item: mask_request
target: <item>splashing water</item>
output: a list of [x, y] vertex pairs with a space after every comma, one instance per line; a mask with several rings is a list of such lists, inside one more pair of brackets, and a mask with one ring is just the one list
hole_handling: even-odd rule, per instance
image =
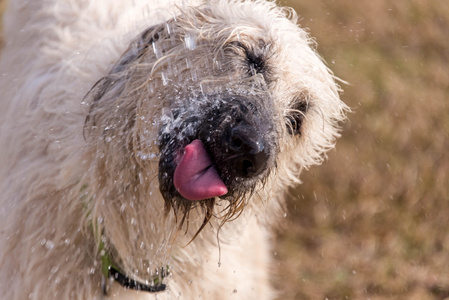
[[194, 50], [196, 47], [196, 36], [194, 36], [194, 35], [190, 33], [186, 35], [184, 41], [186, 48], [190, 50]]

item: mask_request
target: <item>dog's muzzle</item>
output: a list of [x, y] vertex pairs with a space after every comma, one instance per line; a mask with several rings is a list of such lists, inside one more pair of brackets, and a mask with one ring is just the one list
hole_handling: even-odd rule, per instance
[[227, 198], [243, 194], [254, 189], [255, 185], [264, 179], [275, 164], [278, 136], [274, 123], [272, 106], [256, 96], [229, 96], [225, 97], [218, 95], [198, 100], [198, 107], [175, 110], [174, 126], [164, 132], [169, 132], [161, 144], [162, 159], [160, 163], [160, 170], [161, 190], [165, 196], [171, 197], [177, 194], [188, 200], [203, 200], [223, 196]]

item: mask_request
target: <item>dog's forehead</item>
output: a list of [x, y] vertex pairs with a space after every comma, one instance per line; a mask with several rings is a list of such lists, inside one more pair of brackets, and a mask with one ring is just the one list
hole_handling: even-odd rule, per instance
[[310, 82], [321, 76], [328, 80], [328, 71], [314, 50], [315, 45], [313, 40], [309, 37], [307, 32], [298, 26], [296, 13], [292, 10], [278, 7], [274, 3], [266, 2], [260, 3], [248, 2], [240, 3], [231, 2], [226, 8], [211, 5], [212, 14], [217, 17], [209, 20], [218, 31], [208, 29], [209, 35], [203, 33], [199, 35], [209, 37], [214, 44], [224, 48], [230, 43], [237, 42], [245, 46], [248, 55], [260, 56], [271, 76], [269, 84], [269, 89], [273, 95], [278, 107], [287, 106], [294, 102], [302, 101], [305, 94], [309, 94], [316, 86]]
[[[258, 85], [269, 91], [276, 108], [281, 112], [306, 98], [312, 101], [318, 98], [312, 96], [321, 93], [318, 89], [334, 87], [333, 79], [328, 70], [314, 50], [314, 43], [307, 33], [297, 25], [295, 17], [289, 16], [286, 11], [268, 2], [254, 2], [212, 1], [208, 4], [183, 11], [180, 15], [164, 23], [149, 29], [142, 34], [135, 51], [129, 51], [132, 59], [139, 61], [141, 51], [146, 54], [149, 64], [141, 64], [151, 66], [150, 80], [160, 76], [163, 84], [182, 86], [182, 91], [187, 89], [193, 93], [208, 93], [208, 88], [215, 92], [219, 88], [235, 90], [243, 81], [255, 74], [264, 80], [256, 80], [254, 86]], [[128, 61], [124, 55], [122, 62], [127, 65]], [[234, 52], [225, 52], [230, 49]]]

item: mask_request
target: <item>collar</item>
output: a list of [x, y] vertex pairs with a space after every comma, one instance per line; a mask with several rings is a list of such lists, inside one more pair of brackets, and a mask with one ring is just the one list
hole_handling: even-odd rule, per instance
[[[101, 271], [104, 279], [108, 279], [111, 281], [115, 280], [121, 285], [126, 288], [153, 293], [164, 291], [166, 290], [166, 286], [163, 282], [163, 280], [169, 273], [168, 267], [161, 267], [152, 278], [148, 281], [150, 284], [140, 282], [127, 276], [116, 266], [105, 248], [101, 232], [100, 234], [98, 250], [101, 257]], [[90, 225], [94, 238], [98, 233], [98, 223], [92, 221]], [[106, 295], [108, 291], [108, 286], [105, 280], [102, 284], [103, 288], [103, 293]], [[83, 205], [87, 212], [87, 216], [91, 215], [86, 202]], [[83, 191], [87, 188], [87, 185], [83, 185], [80, 190]]]
[[[150, 284], [143, 283], [131, 278], [122, 272], [120, 270], [113, 262], [109, 254], [106, 250], [104, 246], [103, 238], [100, 238], [99, 247], [99, 252], [101, 256], [101, 271], [105, 279], [107, 278], [111, 281], [116, 281], [125, 288], [153, 293], [164, 291], [166, 290], [166, 286], [163, 282], [163, 279], [169, 274], [168, 267], [161, 267], [151, 279], [149, 280]], [[105, 285], [103, 287], [103, 292], [106, 296], [108, 289], [109, 288]]]
[[[161, 267], [153, 277], [149, 280], [150, 284], [143, 283], [131, 278], [125, 274], [120, 271], [118, 267], [115, 266], [108, 253], [105, 251], [103, 242], [101, 240], [99, 249], [101, 256], [101, 268], [104, 278], [108, 278], [109, 280], [117, 282], [125, 288], [153, 293], [164, 291], [166, 290], [166, 285], [162, 282], [164, 278], [168, 275], [168, 268]], [[107, 294], [107, 288], [106, 285], [103, 289], [104, 294]]]
[[166, 285], [161, 282], [166, 275], [166, 271], [162, 268], [161, 276], [156, 276], [152, 278], [153, 285], [145, 284], [132, 279], [127, 276], [123, 274], [118, 270], [113, 267], [109, 267], [109, 273], [108, 271], [109, 278], [113, 279], [126, 288], [131, 289], [153, 293], [164, 291], [166, 290]]
[[[98, 226], [97, 222], [91, 221], [90, 227], [95, 238], [99, 233], [100, 235], [98, 248], [98, 252], [101, 257], [101, 272], [103, 275], [103, 294], [107, 295], [108, 289], [107, 278], [110, 281], [116, 281], [125, 288], [141, 291], [145, 291], [151, 293], [155, 293], [165, 291], [167, 287], [162, 281], [169, 273], [168, 267], [161, 267], [152, 278], [148, 281], [150, 284], [140, 282], [127, 276], [115, 265], [105, 248], [102, 234], [98, 231]], [[89, 216], [91, 211], [88, 207], [88, 205], [84, 198], [82, 197], [84, 201], [83, 206], [86, 211], [86, 215]], [[81, 193], [87, 188], [86, 184], [81, 187]]]

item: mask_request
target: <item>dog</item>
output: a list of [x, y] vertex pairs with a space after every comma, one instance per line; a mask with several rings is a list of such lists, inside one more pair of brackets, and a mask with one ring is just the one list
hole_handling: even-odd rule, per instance
[[297, 16], [292, 9], [278, 7], [274, 2], [258, 0], [159, 1], [155, 0], [114, 1], [98, 0], [10, 0], [4, 16], [4, 47], [1, 54], [0, 149], [0, 229], [0, 292], [5, 299], [272, 299], [276, 294], [270, 283], [270, 227], [277, 223], [282, 212], [288, 187], [297, 184], [302, 170], [322, 162], [326, 151], [333, 148], [348, 108], [340, 99], [337, 80], [316, 52], [314, 40], [297, 25]]

